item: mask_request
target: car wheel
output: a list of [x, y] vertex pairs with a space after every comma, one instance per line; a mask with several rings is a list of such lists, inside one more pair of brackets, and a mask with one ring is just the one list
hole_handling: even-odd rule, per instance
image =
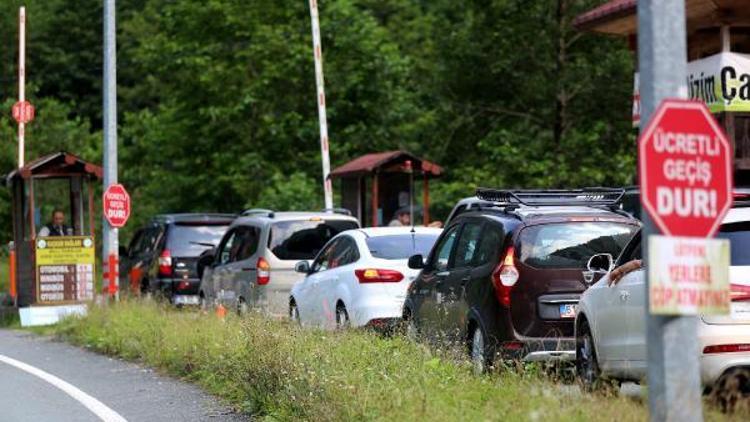
[[750, 408], [750, 369], [746, 368], [734, 368], [728, 370], [718, 378], [710, 393], [709, 400], [712, 402], [724, 412], [733, 412], [739, 409]]
[[336, 309], [336, 329], [345, 329], [350, 327], [350, 321], [347, 310], [343, 304], [340, 304]]
[[471, 335], [470, 352], [470, 357], [475, 373], [480, 374], [486, 372], [490, 365], [490, 362], [488, 356], [486, 338], [480, 326], [475, 326]]
[[576, 354], [576, 366], [577, 374], [585, 391], [591, 392], [598, 388], [600, 383], [601, 373], [598, 363], [593, 338], [588, 325], [584, 324], [581, 327], [580, 333], [576, 342], [577, 347]]
[[300, 316], [299, 315], [299, 311], [295, 301], [291, 299], [290, 304], [289, 311], [289, 315], [290, 321], [297, 324], [301, 324]]
[[248, 312], [249, 308], [247, 303], [244, 298], [240, 297], [237, 304], [237, 312], [239, 316], [243, 316], [248, 314]]

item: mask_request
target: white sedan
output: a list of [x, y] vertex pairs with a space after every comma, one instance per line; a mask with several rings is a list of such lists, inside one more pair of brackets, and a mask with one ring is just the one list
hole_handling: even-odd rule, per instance
[[350, 230], [341, 233], [329, 241], [318, 254], [311, 264], [306, 261], [300, 261], [294, 269], [307, 275], [291, 289], [289, 316], [303, 324], [323, 327], [366, 326], [381, 329], [390, 329], [403, 317], [403, 307], [408, 287], [418, 274], [419, 270], [409, 269], [407, 263], [410, 256], [419, 254], [426, 256], [441, 233], [442, 229], [419, 227], [385, 227]]
[[[602, 279], [587, 290], [581, 297], [575, 326], [577, 342], [577, 367], [584, 385], [592, 387], [602, 378], [638, 381], [645, 380], [647, 371], [646, 324], [646, 294], [645, 268], [639, 268], [624, 275], [615, 285], [609, 287], [610, 273], [606, 274]], [[710, 388], [744, 368], [750, 367], [750, 208], [732, 208], [724, 220], [717, 237], [730, 240], [731, 248], [730, 280], [732, 292], [731, 314], [727, 316], [701, 316], [698, 323], [698, 336], [700, 349], [701, 377], [703, 385]], [[641, 258], [641, 234], [638, 233], [612, 266], [610, 257], [600, 255], [592, 257], [589, 263], [589, 270], [600, 271], [609, 267], [616, 267]]]

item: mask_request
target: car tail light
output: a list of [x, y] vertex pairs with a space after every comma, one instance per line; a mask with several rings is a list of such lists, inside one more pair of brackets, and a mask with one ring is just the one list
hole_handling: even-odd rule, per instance
[[405, 277], [401, 272], [395, 270], [383, 269], [371, 269], [359, 269], [355, 270], [355, 274], [360, 283], [366, 283], [399, 282]]
[[270, 281], [270, 273], [271, 269], [270, 265], [266, 259], [262, 257], [259, 257], [256, 264], [257, 274], [257, 285], [267, 285]]
[[524, 343], [519, 341], [508, 341], [502, 343], [501, 347], [506, 350], [519, 350], [523, 349], [524, 345]]
[[171, 253], [169, 249], [164, 249], [160, 255], [158, 259], [159, 273], [161, 275], [167, 276], [171, 276], [173, 272], [172, 265], [172, 260]]
[[741, 302], [750, 301], [750, 286], [743, 285], [737, 284], [731, 284], [731, 300], [734, 302]]
[[509, 246], [503, 259], [496, 269], [493, 271], [492, 280], [497, 298], [501, 305], [505, 307], [510, 307], [511, 301], [511, 291], [513, 287], [519, 279], [519, 273], [515, 265], [515, 255], [514, 246]]
[[188, 281], [184, 281], [184, 280], [179, 282], [177, 287], [179, 291], [180, 290], [184, 290], [189, 288], [190, 287], [190, 283]]
[[706, 354], [730, 353], [739, 352], [750, 352], [750, 344], [726, 344], [722, 345], [713, 345], [707, 346], [703, 349], [703, 353]]

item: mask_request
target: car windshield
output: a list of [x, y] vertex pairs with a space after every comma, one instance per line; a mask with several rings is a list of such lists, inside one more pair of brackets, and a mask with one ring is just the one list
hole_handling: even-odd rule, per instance
[[358, 228], [358, 224], [354, 221], [348, 220], [334, 220], [311, 219], [307, 220], [285, 221], [277, 222], [272, 225], [268, 243], [268, 247], [277, 258], [284, 260], [300, 260], [313, 259], [323, 246], [333, 237], [343, 231]]
[[176, 223], [171, 226], [168, 231], [167, 247], [173, 256], [180, 257], [196, 257], [206, 250], [218, 244], [228, 227], [228, 223], [214, 224], [206, 224], [204, 221], [199, 223]]
[[409, 233], [404, 234], [369, 237], [365, 240], [372, 257], [393, 260], [398, 260], [407, 259], [413, 255], [420, 254], [426, 257], [440, 234], [435, 234], [417, 233], [413, 234]]
[[628, 224], [605, 222], [572, 222], [568, 223], [547, 224], [529, 227], [521, 232], [520, 241], [520, 261], [530, 266], [541, 269], [580, 268], [585, 268], [589, 258], [595, 254], [608, 253], [615, 257], [619, 255], [622, 250], [637, 230], [637, 226]]
[[727, 239], [730, 241], [731, 261], [731, 266], [750, 266], [750, 256], [747, 252], [750, 248], [750, 222], [738, 222], [725, 224], [721, 226], [717, 237], [723, 239]]

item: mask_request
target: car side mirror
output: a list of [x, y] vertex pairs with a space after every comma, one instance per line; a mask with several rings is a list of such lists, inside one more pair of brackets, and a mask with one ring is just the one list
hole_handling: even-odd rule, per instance
[[423, 255], [419, 254], [415, 254], [417, 255], [412, 255], [408, 260], [408, 267], [411, 269], [423, 269], [425, 266], [424, 259]]
[[310, 264], [308, 261], [300, 261], [295, 264], [294, 270], [298, 273], [309, 274], [311, 269]]
[[614, 259], [612, 255], [608, 253], [602, 253], [591, 256], [587, 264], [587, 269], [593, 273], [604, 274], [608, 273], [612, 268], [614, 264]]

